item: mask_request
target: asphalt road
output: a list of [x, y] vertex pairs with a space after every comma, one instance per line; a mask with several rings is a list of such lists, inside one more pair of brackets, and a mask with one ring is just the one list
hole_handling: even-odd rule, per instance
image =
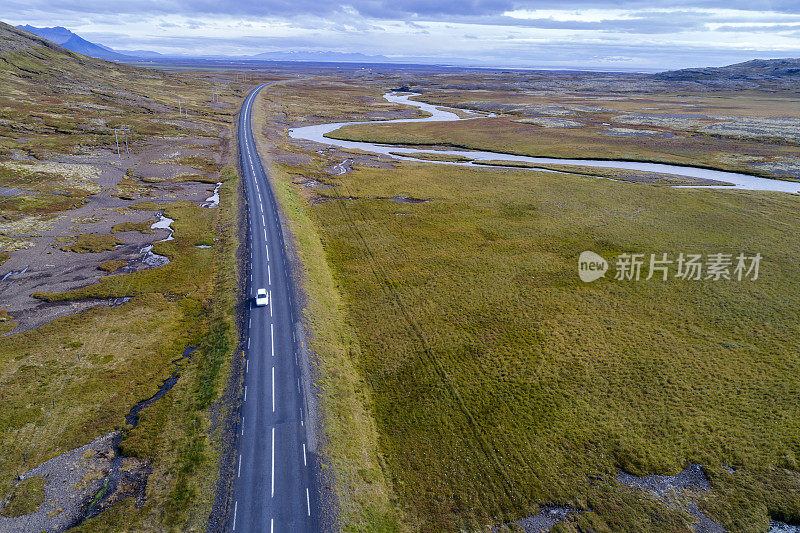
[[[295, 332], [295, 314], [292, 301], [292, 282], [275, 199], [255, 146], [251, 125], [251, 112], [256, 95], [267, 83], [253, 90], [244, 101], [239, 119], [239, 147], [241, 171], [245, 183], [249, 229], [248, 236], [251, 254], [247, 288], [250, 300], [244, 387], [233, 498], [233, 509], [228, 522], [228, 530], [248, 532], [314, 532], [322, 530], [319, 508], [319, 464], [309, 445], [310, 428], [306, 424], [307, 408]], [[254, 307], [254, 298], [258, 288], [265, 288], [271, 296], [268, 307]]]

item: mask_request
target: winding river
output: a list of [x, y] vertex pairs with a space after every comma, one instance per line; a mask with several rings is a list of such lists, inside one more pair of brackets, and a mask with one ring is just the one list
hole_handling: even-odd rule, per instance
[[325, 135], [347, 125], [471, 120], [479, 117], [463, 118], [452, 112], [439, 109], [433, 105], [409, 99], [419, 94], [403, 94], [388, 93], [383, 96], [389, 102], [417, 107], [431, 115], [423, 118], [331, 123], [294, 128], [289, 130], [289, 136], [296, 139], [312, 141], [332, 146], [381, 154], [397, 159], [418, 161], [420, 160], [396, 154], [444, 154], [469, 158], [471, 162], [458, 162], [425, 160], [426, 163], [468, 166], [479, 166], [485, 169], [486, 165], [476, 165], [473, 161], [501, 160], [537, 164], [579, 165], [602, 168], [613, 168], [664, 173], [723, 182], [731, 185], [717, 185], [679, 186], [683, 188], [698, 188], [719, 187], [759, 191], [774, 191], [794, 193], [800, 193], [800, 183], [757, 177], [745, 174], [700, 168], [665, 164], [624, 161], [580, 159], [564, 159], [513, 155], [488, 151], [456, 150], [438, 150], [413, 148], [401, 145], [392, 145], [342, 140], [330, 138]]

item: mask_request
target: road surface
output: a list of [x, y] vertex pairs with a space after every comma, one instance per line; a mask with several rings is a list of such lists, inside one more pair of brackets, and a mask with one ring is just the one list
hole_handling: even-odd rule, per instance
[[[292, 294], [292, 282], [275, 199], [255, 146], [251, 125], [251, 111], [256, 96], [268, 83], [253, 90], [244, 101], [239, 119], [239, 148], [241, 169], [246, 188], [249, 245], [251, 256], [247, 287], [250, 303], [246, 326], [247, 344], [243, 397], [234, 480], [233, 507], [228, 523], [228, 530], [247, 532], [320, 532], [318, 463], [309, 446], [305, 395], [298, 355]], [[271, 297], [268, 307], [254, 307], [253, 300], [258, 288], [266, 288]]]

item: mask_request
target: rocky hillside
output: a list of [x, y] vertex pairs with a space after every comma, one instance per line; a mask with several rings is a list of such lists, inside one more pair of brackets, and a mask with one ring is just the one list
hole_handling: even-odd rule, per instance
[[52, 79], [71, 80], [77, 82], [105, 77], [114, 72], [129, 72], [130, 68], [78, 54], [48, 40], [22, 29], [0, 22], [0, 71], [4, 71], [4, 78], [9, 75], [14, 78], [42, 81]]
[[757, 81], [766, 80], [793, 80], [800, 83], [800, 58], [787, 58], [789, 59], [754, 60], [721, 67], [691, 68], [665, 72], [654, 75], [661, 79], [689, 81], [699, 81], [716, 79], [747, 80]]

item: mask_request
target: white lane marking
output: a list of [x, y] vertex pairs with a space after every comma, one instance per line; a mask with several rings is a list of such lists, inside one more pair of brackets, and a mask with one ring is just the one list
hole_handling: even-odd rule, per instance
[[275, 369], [273, 365], [272, 370], [272, 411], [274, 414], [275, 410]]
[[251, 339], [252, 338], [248, 337], [248, 341], [247, 348], [249, 351], [250, 347], [250, 343]]
[[[271, 289], [269, 292], [269, 300], [270, 302], [274, 301], [272, 299]], [[272, 310], [273, 306], [271, 304], [270, 307], [270, 314], [271, 318], [273, 316], [273, 312]]]
[[241, 431], [241, 435], [245, 434], [244, 433], [244, 416], [242, 416], [242, 420], [241, 425], [242, 426]]
[[268, 266], [267, 264], [268, 268], [268, 285], [271, 285], [271, 272], [269, 264]]
[[265, 245], [266, 253], [266, 258], [268, 262], [270, 260], [269, 256], [269, 252], [268, 245]]
[[249, 373], [249, 359], [247, 359], [246, 362], [246, 373]]
[[263, 213], [261, 214], [262, 224], [263, 225], [265, 226], [265, 221]]
[[270, 533], [273, 533], [273, 523], [274, 519], [271, 518], [270, 523]]
[[275, 429], [273, 426], [272, 431], [272, 452], [271, 465], [272, 463], [271, 470], [271, 497], [274, 497], [274, 478], [275, 464], [274, 460], [275, 440]]
[[[303, 452], [304, 466], [307, 466], [306, 453], [306, 448], [305, 443], [302, 444]], [[241, 455], [240, 457], [240, 463], [241, 461]]]
[[307, 488], [306, 487], [307, 505], [307, 512], [309, 517], [311, 515], [310, 508], [310, 500], [309, 489]]
[[246, 403], [247, 397], [247, 385], [245, 385], [244, 390], [244, 397], [243, 401], [245, 401]]
[[242, 460], [242, 456], [240, 453], [238, 465], [237, 478], [239, 478], [241, 473], [241, 466]]
[[248, 329], [252, 328], [251, 327], [252, 323], [252, 317], [249, 318]]
[[267, 235], [266, 228], [264, 228], [264, 238], [266, 242], [267, 239]]
[[238, 508], [238, 501], [236, 501], [235, 504], [234, 512], [232, 529], [235, 530], [236, 528], [236, 520]]
[[272, 324], [270, 324], [271, 336], [271, 354], [274, 358], [274, 325]]

